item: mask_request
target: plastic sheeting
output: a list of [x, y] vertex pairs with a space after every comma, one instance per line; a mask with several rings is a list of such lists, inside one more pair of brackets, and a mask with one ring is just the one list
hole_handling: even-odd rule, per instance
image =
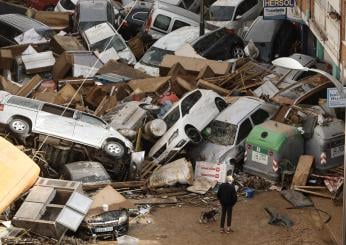
[[163, 166], [157, 170], [153, 173], [149, 180], [149, 187], [155, 187], [170, 186], [174, 185], [178, 183], [183, 184], [187, 184], [191, 185], [193, 182], [193, 170], [191, 162], [188, 161], [184, 158], [182, 158], [167, 164]]

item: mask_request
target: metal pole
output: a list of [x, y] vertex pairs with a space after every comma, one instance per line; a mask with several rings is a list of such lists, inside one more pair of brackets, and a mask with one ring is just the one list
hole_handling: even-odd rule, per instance
[[203, 36], [205, 32], [205, 28], [204, 13], [204, 0], [201, 0], [200, 13], [200, 36]]
[[[346, 245], [346, 189], [345, 185], [346, 173], [346, 135], [346, 108], [344, 108], [345, 118], [345, 134], [344, 141], [345, 139], [344, 152], [344, 174], [343, 193], [343, 203], [342, 220], [342, 245]], [[345, 68], [343, 64], [345, 63], [343, 61], [342, 66], [342, 75], [341, 79], [343, 80], [344, 87], [345, 86], [344, 73], [343, 71]]]

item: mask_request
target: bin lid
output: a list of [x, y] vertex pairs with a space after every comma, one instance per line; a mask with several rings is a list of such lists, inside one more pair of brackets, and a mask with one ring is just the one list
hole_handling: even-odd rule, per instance
[[342, 120], [337, 119], [333, 119], [332, 121], [327, 123], [323, 125], [317, 125], [315, 128], [314, 133], [319, 136], [319, 138], [327, 140], [329, 139], [338, 138], [341, 136], [344, 137], [344, 132], [345, 132], [344, 128], [345, 126]]
[[247, 138], [246, 143], [249, 144], [264, 147], [262, 148], [271, 149], [277, 152], [281, 149], [282, 145], [286, 142], [287, 138], [297, 135], [300, 135], [298, 131], [295, 127], [285, 124], [269, 120], [261, 124], [254, 127]]

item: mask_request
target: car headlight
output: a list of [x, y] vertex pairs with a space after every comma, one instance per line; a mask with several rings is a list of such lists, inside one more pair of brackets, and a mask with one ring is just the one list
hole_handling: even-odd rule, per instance
[[128, 217], [126, 213], [127, 212], [123, 212], [120, 214], [119, 221], [119, 225], [126, 223], [128, 219]]
[[168, 145], [169, 144], [177, 137], [178, 137], [178, 128], [177, 130], [173, 132], [173, 133], [170, 137], [168, 141]]

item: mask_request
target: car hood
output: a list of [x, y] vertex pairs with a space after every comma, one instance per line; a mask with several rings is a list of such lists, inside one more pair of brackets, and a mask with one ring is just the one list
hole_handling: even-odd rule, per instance
[[215, 144], [205, 141], [199, 144], [199, 145], [192, 149], [192, 153], [191, 154], [193, 158], [193, 159], [201, 161], [214, 162], [220, 162], [224, 159], [221, 158], [228, 152], [234, 148], [234, 145], [230, 145], [226, 146], [217, 144]]

